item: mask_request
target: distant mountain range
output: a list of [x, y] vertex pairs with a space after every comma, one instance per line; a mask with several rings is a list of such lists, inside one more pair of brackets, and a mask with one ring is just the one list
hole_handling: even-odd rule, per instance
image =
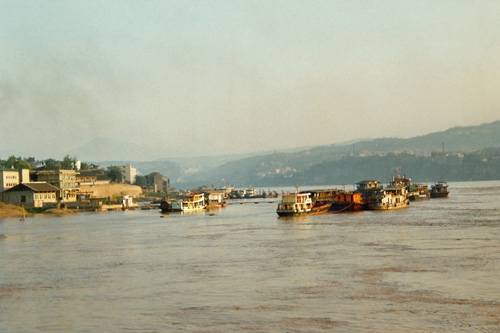
[[500, 147], [500, 120], [494, 122], [476, 126], [462, 127], [457, 127], [421, 136], [406, 139], [390, 138], [386, 138], [363, 141], [355, 144], [355, 149], [362, 153], [374, 153], [404, 151], [420, 152], [426, 154], [435, 151], [442, 150], [443, 146], [446, 151], [450, 152], [466, 152], [491, 147]]
[[[302, 181], [313, 181], [305, 175], [309, 172], [321, 173], [322, 168], [347, 165], [338, 162], [347, 157], [360, 158], [359, 163], [364, 163], [362, 158], [373, 156], [404, 153], [418, 157], [428, 156], [433, 152], [445, 150], [447, 152], [469, 152], [486, 148], [500, 148], [500, 121], [477, 126], [457, 127], [421, 136], [406, 139], [398, 138], [387, 138], [356, 140], [326, 146], [308, 147], [277, 151], [248, 154], [196, 157], [190, 158], [170, 158], [154, 159], [158, 155], [158, 151], [118, 140], [96, 139], [69, 153], [84, 161], [94, 161], [104, 166], [124, 164], [129, 162], [143, 174], [156, 171], [171, 178], [173, 185], [181, 188], [194, 186], [215, 184], [220, 185], [225, 183], [240, 186], [258, 185], [262, 186], [271, 179], [274, 185], [290, 185], [301, 176]], [[324, 175], [316, 177], [318, 183], [323, 179], [336, 180]], [[364, 173], [358, 169], [357, 177], [362, 177]], [[390, 163], [398, 164], [397, 158]], [[364, 177], [370, 178], [369, 170]], [[153, 161], [146, 161], [149, 157]], [[356, 165], [349, 166], [355, 169]]]
[[[448, 179], [461, 180], [488, 179], [492, 177], [500, 177], [500, 168], [493, 162], [481, 176], [476, 177], [473, 171], [434, 165], [428, 156], [433, 152], [455, 152], [466, 153], [488, 148], [500, 148], [500, 121], [477, 126], [459, 127], [408, 139], [394, 138], [385, 138], [359, 141], [351, 144], [339, 144], [316, 147], [292, 153], [278, 152], [249, 157], [228, 162], [218, 167], [208, 168], [197, 174], [180, 180], [187, 182], [187, 188], [200, 183], [213, 184], [220, 184], [222, 179], [226, 182], [238, 186], [288, 186], [296, 184], [309, 185], [350, 183], [367, 178], [389, 179], [398, 167], [406, 171], [412, 170], [414, 175], [422, 180]], [[473, 164], [463, 164], [469, 168], [475, 168]]]

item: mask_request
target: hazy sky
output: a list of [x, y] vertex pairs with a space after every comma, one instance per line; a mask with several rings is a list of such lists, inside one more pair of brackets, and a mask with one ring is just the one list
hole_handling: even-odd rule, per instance
[[500, 119], [500, 1], [447, 0], [431, 1], [313, 1], [236, 1], [87, 1], [19, 1], [2, 0], [0, 7], [0, 151], [17, 150], [16, 155], [47, 156], [53, 152], [74, 149], [97, 137], [119, 139], [157, 147], [160, 156], [233, 153], [335, 143], [360, 138], [416, 136], [457, 126], [475, 125]]

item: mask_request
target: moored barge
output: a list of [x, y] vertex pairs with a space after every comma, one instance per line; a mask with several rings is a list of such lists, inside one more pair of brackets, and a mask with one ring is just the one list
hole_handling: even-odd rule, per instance
[[431, 198], [445, 198], [449, 196], [449, 193], [448, 186], [447, 182], [440, 181], [433, 185], [432, 185], [430, 193]]

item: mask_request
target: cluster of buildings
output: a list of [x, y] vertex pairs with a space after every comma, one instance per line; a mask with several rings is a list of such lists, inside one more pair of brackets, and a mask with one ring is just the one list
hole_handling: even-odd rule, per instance
[[[95, 189], [103, 185], [109, 185], [111, 181], [105, 170], [98, 168], [83, 170], [66, 170], [58, 168], [57, 170], [34, 170], [24, 169], [18, 170], [11, 168], [0, 167], [0, 202], [27, 207], [39, 207], [50, 208], [61, 207], [87, 209], [94, 209], [102, 205], [102, 198]], [[170, 190], [170, 180], [159, 173], [154, 172], [144, 177], [147, 183], [140, 187], [145, 190], [156, 192], [166, 192]], [[137, 175], [137, 170], [129, 164], [121, 168], [124, 182], [133, 184]], [[142, 189], [137, 190], [142, 193]]]
[[53, 170], [33, 171], [26, 169], [19, 170], [8, 168], [0, 168], [0, 201], [11, 204], [20, 205], [27, 207], [54, 207], [61, 203], [65, 204], [78, 201], [80, 198], [79, 184], [80, 180], [77, 171], [73, 170]]
[[145, 190], [149, 192], [162, 193], [167, 193], [171, 191], [171, 188], [170, 179], [157, 172], [153, 172], [143, 177], [145, 178], [145, 185], [143, 185], [143, 190]]
[[[145, 184], [139, 184], [143, 190], [150, 192], [161, 193], [165, 193], [171, 191], [170, 179], [164, 176], [158, 172], [153, 172], [149, 174], [144, 176]], [[123, 181], [130, 184], [136, 184], [136, 179], [138, 175], [137, 169], [132, 167], [133, 166], [129, 163], [124, 166], [117, 166], [119, 167], [123, 177]], [[84, 171], [80, 171], [81, 174]]]

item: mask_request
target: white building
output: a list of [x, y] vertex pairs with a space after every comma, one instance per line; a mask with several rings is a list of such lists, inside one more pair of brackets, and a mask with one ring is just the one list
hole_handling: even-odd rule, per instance
[[132, 167], [130, 163], [129, 163], [125, 166], [120, 166], [121, 171], [124, 179], [131, 184], [132, 184], [136, 181], [135, 180], [137, 174], [137, 170], [136, 169]]
[[4, 201], [3, 194], [4, 192], [16, 186], [21, 183], [25, 183], [30, 181], [29, 170], [25, 169], [19, 170], [7, 168], [0, 168], [0, 201]]

